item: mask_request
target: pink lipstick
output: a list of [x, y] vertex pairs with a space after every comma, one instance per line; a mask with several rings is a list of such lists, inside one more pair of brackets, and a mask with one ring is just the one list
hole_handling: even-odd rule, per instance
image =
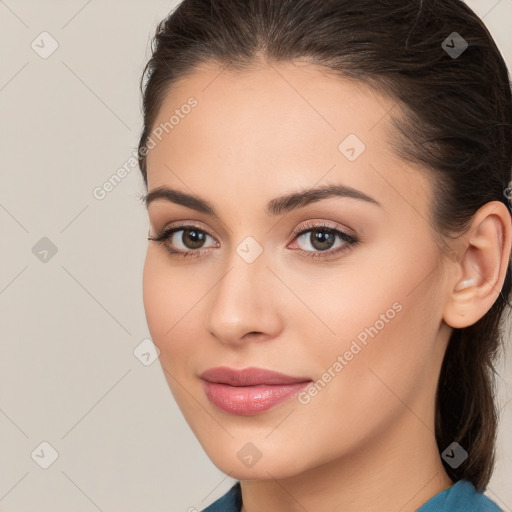
[[217, 367], [206, 370], [200, 376], [203, 380], [204, 387], [207, 398], [217, 407], [221, 410], [228, 413], [245, 416], [255, 415], [265, 411], [283, 402], [296, 395], [313, 380], [306, 377], [293, 377], [281, 373], [259, 368], [252, 367], [239, 370], [226, 367]]

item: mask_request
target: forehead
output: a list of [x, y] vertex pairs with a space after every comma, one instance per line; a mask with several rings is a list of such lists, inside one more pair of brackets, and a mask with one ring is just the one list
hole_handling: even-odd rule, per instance
[[[335, 76], [326, 69], [303, 61], [259, 64], [241, 71], [227, 70], [214, 64], [202, 65], [174, 85], [163, 101], [154, 126], [165, 125], [176, 111], [180, 112], [191, 98], [196, 98], [197, 106], [180, 120], [180, 129], [175, 125], [167, 138], [177, 140], [186, 135], [189, 127], [196, 138], [211, 139], [218, 148], [224, 135], [236, 136], [238, 143], [246, 146], [252, 141], [256, 144], [266, 141], [272, 142], [282, 150], [287, 141], [311, 140], [328, 138], [328, 142], [351, 132], [369, 138], [370, 132], [379, 125], [371, 142], [380, 140], [390, 120], [383, 119], [396, 103], [364, 84]], [[245, 137], [250, 130], [251, 138]]]
[[[335, 76], [323, 68], [304, 61], [260, 64], [250, 69], [234, 72], [215, 65], [203, 65], [175, 84], [162, 103], [153, 130], [160, 128], [160, 139], [153, 137], [156, 146], [147, 153], [148, 189], [172, 182], [182, 187], [184, 179], [193, 190], [209, 191], [235, 184], [240, 188], [255, 187], [269, 197], [274, 197], [276, 187], [288, 191], [291, 185], [310, 186], [329, 173], [329, 178], [357, 188], [379, 185], [378, 196], [387, 195], [392, 200], [397, 191], [386, 190], [377, 174], [410, 167], [394, 155], [389, 144], [392, 111], [399, 108], [393, 100], [380, 94], [366, 84]], [[405, 191], [426, 185], [420, 173], [404, 173], [398, 179], [414, 182], [404, 185]], [[353, 161], [344, 154], [347, 144], [361, 154]]]

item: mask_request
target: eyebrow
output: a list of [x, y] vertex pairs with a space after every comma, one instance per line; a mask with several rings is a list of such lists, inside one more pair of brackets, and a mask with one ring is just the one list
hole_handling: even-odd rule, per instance
[[[269, 201], [265, 211], [267, 215], [280, 215], [295, 209], [302, 208], [312, 203], [332, 197], [342, 197], [360, 200], [382, 207], [382, 205], [375, 199], [358, 190], [348, 186], [340, 184], [329, 184], [292, 193], [278, 197]], [[141, 198], [147, 208], [152, 201], [161, 200], [165, 200], [213, 216], [217, 216], [217, 212], [211, 203], [199, 197], [185, 193], [181, 191], [169, 188], [165, 186], [161, 186], [154, 189]]]

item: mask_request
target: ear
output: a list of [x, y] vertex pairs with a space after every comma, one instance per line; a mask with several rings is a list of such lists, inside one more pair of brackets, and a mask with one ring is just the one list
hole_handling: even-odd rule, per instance
[[444, 321], [453, 328], [462, 328], [472, 325], [485, 315], [492, 306], [500, 294], [510, 262], [512, 238], [512, 218], [506, 206], [498, 201], [492, 201], [481, 207], [474, 216], [469, 229], [463, 237], [465, 243], [458, 260], [451, 263], [448, 295], [443, 314]]

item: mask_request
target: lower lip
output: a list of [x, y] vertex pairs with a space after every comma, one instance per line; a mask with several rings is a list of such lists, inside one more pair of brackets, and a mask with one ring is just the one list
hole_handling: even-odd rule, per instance
[[222, 411], [236, 415], [247, 416], [255, 415], [265, 411], [291, 398], [299, 393], [305, 387], [310, 384], [310, 381], [290, 384], [274, 385], [232, 386], [225, 384], [203, 381], [206, 395], [211, 402]]

